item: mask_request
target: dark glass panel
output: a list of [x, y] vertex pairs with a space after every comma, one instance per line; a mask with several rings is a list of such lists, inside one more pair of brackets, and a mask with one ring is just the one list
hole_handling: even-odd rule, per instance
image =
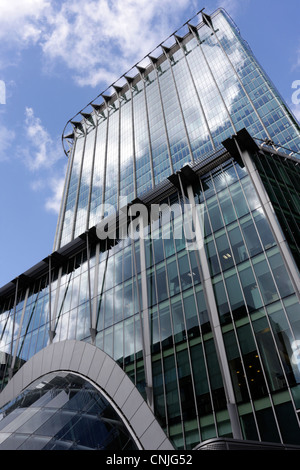
[[222, 377], [216, 352], [215, 347], [213, 340], [209, 340], [205, 342], [206, 356], [210, 381], [212, 392], [214, 407], [216, 411], [226, 408], [226, 399], [224, 390], [223, 386]]
[[186, 289], [192, 285], [192, 276], [191, 274], [187, 252], [183, 252], [178, 255], [179, 274], [181, 282], [182, 289]]
[[186, 349], [177, 353], [177, 362], [178, 372], [179, 386], [181, 399], [182, 413], [183, 419], [193, 419], [196, 414], [195, 403], [194, 399], [193, 386], [191, 374], [188, 353]]
[[162, 361], [158, 360], [153, 362], [152, 366], [153, 380], [154, 402], [155, 415], [158, 420], [163, 427], [167, 426], [166, 425], [166, 418], [165, 399], [163, 381], [163, 375], [161, 362]]
[[252, 399], [257, 399], [266, 396], [268, 392], [266, 386], [261, 364], [256, 347], [252, 331], [249, 324], [247, 324], [237, 329], [238, 337], [242, 353], [242, 357], [244, 365], [249, 388]]
[[230, 249], [227, 237], [225, 233], [221, 233], [223, 234], [217, 234], [215, 238], [218, 252], [221, 265], [223, 271], [233, 266], [233, 259], [231, 249]]
[[158, 268], [156, 268], [156, 273], [157, 293], [157, 301], [159, 302], [165, 300], [168, 296], [167, 282], [166, 275], [165, 266], [163, 265]]
[[244, 438], [248, 440], [259, 440], [259, 437], [257, 431], [256, 425], [253, 414], [249, 414], [251, 413], [243, 415], [240, 417], [243, 433]]
[[222, 227], [223, 227], [223, 221], [221, 215], [221, 214], [216, 196], [214, 196], [207, 201], [207, 210], [208, 210], [211, 223], [213, 232], [217, 231], [218, 230]]
[[167, 407], [168, 421], [170, 425], [177, 423], [181, 421], [181, 416], [179, 402], [178, 387], [176, 373], [176, 368], [175, 363], [174, 356], [170, 356], [165, 358], [164, 359], [164, 377], [165, 381], [166, 401]]
[[173, 324], [174, 334], [174, 339], [176, 343], [182, 342], [182, 341], [186, 339], [186, 333], [184, 320], [184, 316], [182, 304], [180, 296], [177, 296], [171, 300], [171, 307]]
[[231, 321], [230, 310], [228, 304], [223, 282], [222, 280], [218, 281], [218, 282], [214, 281], [213, 284], [219, 314], [221, 323], [222, 325]]
[[235, 333], [231, 331], [224, 334], [224, 340], [226, 349], [227, 357], [231, 375], [232, 382], [237, 403], [245, 402], [249, 401], [249, 394], [244, 371], [243, 365], [241, 360], [236, 338]]
[[162, 346], [164, 348], [166, 348], [173, 344], [172, 337], [172, 329], [170, 315], [170, 311], [168, 302], [163, 302], [163, 303], [159, 305], [159, 310], [160, 330]]
[[258, 345], [266, 376], [268, 381], [269, 387], [271, 391], [275, 391], [285, 389], [287, 385], [276, 348], [274, 343], [273, 336], [267, 321], [265, 317], [259, 320], [256, 320], [253, 324]]
[[198, 317], [195, 303], [194, 294], [193, 292], [186, 292], [183, 297], [184, 308], [185, 314], [186, 325], [188, 336], [191, 337], [199, 336], [200, 333], [199, 328]]
[[291, 402], [286, 402], [288, 403], [283, 403], [275, 406], [275, 410], [279, 424], [280, 431], [283, 439], [283, 443], [294, 445], [300, 445], [300, 430], [298, 421], [295, 414], [293, 406]]
[[256, 412], [256, 416], [258, 424], [261, 440], [267, 442], [280, 442], [280, 438], [277, 429], [277, 427], [272, 409], [267, 407], [266, 409], [262, 409]]
[[195, 390], [197, 401], [198, 412], [200, 416], [204, 416], [212, 412], [212, 406], [207, 377], [203, 352], [202, 345], [201, 343], [190, 348], [191, 354], [191, 358], [194, 380], [195, 386]]
[[228, 295], [232, 313], [235, 320], [239, 319], [246, 315], [246, 310], [244, 301], [242, 293], [239, 282], [237, 276], [235, 272], [230, 272], [225, 275], [225, 282]]

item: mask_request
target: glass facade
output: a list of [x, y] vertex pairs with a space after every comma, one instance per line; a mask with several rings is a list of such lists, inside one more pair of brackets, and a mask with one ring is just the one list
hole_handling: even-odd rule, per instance
[[135, 442], [123, 422], [104, 396], [89, 383], [77, 376], [65, 373], [53, 373], [43, 377], [43, 381], [37, 380], [12, 402], [5, 407], [0, 424], [0, 450], [120, 450], [125, 451], [138, 449]]
[[294, 162], [290, 162], [288, 159], [284, 160], [275, 155], [269, 156], [267, 153], [266, 158], [261, 159], [256, 157], [255, 162], [262, 180], [267, 191], [283, 231], [298, 267], [300, 269], [300, 249], [299, 245], [300, 235], [300, 220], [299, 216], [300, 208], [300, 189], [298, 172]]
[[[209, 312], [209, 305], [201, 276], [197, 250], [187, 249], [187, 239], [178, 236], [185, 207], [182, 193], [176, 191], [160, 202], [179, 209], [167, 229], [161, 222], [154, 230], [148, 225], [145, 239], [126, 237], [107, 249], [108, 240], [90, 244], [89, 257], [85, 246], [63, 265], [52, 269], [50, 290], [47, 273], [29, 287], [20, 290], [16, 309], [13, 295], [3, 306], [1, 317], [1, 352], [7, 355], [2, 367], [2, 376], [6, 379], [11, 357], [15, 357], [14, 372], [49, 343], [49, 329], [55, 330], [54, 342], [72, 339], [92, 342], [90, 306], [93, 306], [96, 322], [95, 344], [113, 358], [123, 368], [146, 400], [146, 376], [143, 337], [148, 334], [150, 339], [154, 410], [159, 422], [177, 448], [194, 448], [198, 443], [217, 436], [232, 437], [232, 432], [222, 374]], [[300, 370], [295, 346], [299, 340], [300, 317], [297, 296], [280, 251], [247, 171], [231, 159], [201, 177], [194, 193], [198, 212], [203, 215], [204, 247], [209, 266], [214, 295], [244, 439], [300, 444], [300, 434], [295, 409], [300, 408], [299, 397]], [[49, 294], [56, 306], [51, 327], [49, 316]], [[147, 288], [145, 296], [142, 286], [145, 281]], [[146, 317], [148, 328], [143, 325]]]
[[205, 159], [208, 153], [219, 148], [224, 140], [246, 126], [251, 136], [261, 140], [273, 140], [276, 146], [286, 147], [297, 155], [300, 151], [299, 126], [274, 87], [256, 60], [247, 44], [241, 37], [238, 30], [223, 9], [211, 16], [213, 28], [202, 22], [198, 28], [190, 26], [189, 33], [183, 38], [173, 37], [174, 45], [158, 57], [149, 56], [149, 67], [137, 69], [138, 75], [133, 78], [127, 77], [127, 84], [108, 97], [80, 123], [73, 120], [74, 139], [69, 157], [70, 163], [69, 180], [60, 216], [55, 244], [56, 250], [100, 221], [104, 204], [118, 208], [155, 187], [167, 177], [181, 168], [185, 163]]
[[[75, 135], [70, 154], [63, 202], [59, 220], [55, 250], [49, 257], [0, 291], [0, 377], [2, 389], [17, 371], [37, 353], [53, 342], [77, 340], [93, 344], [112, 358], [125, 372], [152, 409], [157, 420], [176, 449], [192, 449], [206, 440], [219, 437], [300, 445], [299, 413], [300, 409], [300, 324], [298, 263], [299, 199], [297, 156], [300, 150], [299, 127], [226, 13], [219, 10], [196, 28], [190, 25], [188, 34], [183, 38], [174, 37], [177, 43], [157, 58], [150, 56], [151, 64], [135, 78], [126, 77], [127, 84], [99, 106], [80, 123], [73, 123]], [[139, 229], [130, 235], [99, 239], [93, 230], [103, 216], [112, 215], [114, 210], [132, 206], [136, 200], [148, 209], [156, 205], [160, 208], [159, 216], [140, 225], [140, 218], [129, 217], [130, 223], [138, 220]], [[15, 427], [2, 443], [21, 446], [42, 440], [30, 425], [25, 434]], [[112, 446], [132, 449], [134, 445], [122, 425]], [[64, 390], [74, 377], [62, 375], [53, 378], [53, 392]], [[19, 405], [11, 404], [0, 411], [8, 415], [0, 423], [0, 441], [7, 420], [20, 410]], [[68, 423], [64, 428], [48, 433], [47, 448], [71, 430]], [[239, 157], [225, 149], [224, 140], [237, 136]], [[37, 395], [31, 389], [15, 401], [21, 406], [27, 395], [34, 408]], [[76, 377], [80, 397], [92, 392], [83, 379]], [[256, 149], [238, 136], [245, 127]], [[114, 412], [99, 395], [99, 405], [109, 414]], [[46, 424], [47, 404], [40, 417]], [[93, 442], [84, 445], [97, 447], [105, 444]], [[56, 411], [63, 414], [66, 401]], [[103, 440], [111, 433], [105, 428]], [[96, 426], [106, 426], [100, 419]]]

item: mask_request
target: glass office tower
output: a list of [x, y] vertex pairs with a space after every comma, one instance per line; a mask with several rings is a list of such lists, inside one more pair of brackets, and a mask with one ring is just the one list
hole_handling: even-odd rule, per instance
[[197, 449], [237, 445], [288, 449], [300, 445], [299, 415], [300, 411], [299, 206], [299, 171], [300, 139], [299, 126], [228, 15], [221, 9], [210, 16], [201, 12], [201, 24], [187, 23], [184, 36], [177, 32], [68, 122], [62, 139], [69, 161], [53, 251], [50, 255], [1, 289], [0, 339], [2, 391], [0, 395], [0, 449]]

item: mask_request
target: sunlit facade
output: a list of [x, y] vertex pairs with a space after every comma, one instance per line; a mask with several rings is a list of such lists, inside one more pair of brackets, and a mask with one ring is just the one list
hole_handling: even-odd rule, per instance
[[[288, 448], [300, 445], [300, 318], [299, 299], [300, 229], [299, 172], [300, 138], [299, 125], [258, 63], [232, 21], [222, 9], [211, 15], [200, 14], [202, 21], [197, 26], [185, 25], [186, 35], [177, 32], [148, 56], [146, 62], [136, 66], [68, 123], [63, 139], [69, 161], [53, 251], [50, 255], [1, 289], [0, 339], [2, 391], [0, 395], [0, 449], [77, 449], [152, 450], [209, 448], [210, 442], [253, 443], [258, 446], [267, 443]], [[147, 214], [142, 225], [135, 208]], [[99, 225], [104, 216], [108, 225]]]
[[[166, 42], [169, 46], [158, 47], [143, 62], [144, 67], [134, 67], [105, 92], [96, 99], [69, 122], [64, 137], [71, 136], [71, 144], [68, 175], [55, 244], [56, 250], [99, 222], [105, 204], [119, 208], [152, 189], [186, 163], [205, 159], [207, 154], [219, 148], [224, 140], [246, 126], [250, 135], [262, 141], [266, 139], [296, 152], [300, 151], [298, 125], [278, 93], [257, 62], [250, 49], [228, 16], [222, 10], [211, 16], [213, 27], [202, 22], [198, 29], [189, 24], [189, 32], [182, 38], [175, 34]], [[70, 139], [65, 138], [66, 150]]]

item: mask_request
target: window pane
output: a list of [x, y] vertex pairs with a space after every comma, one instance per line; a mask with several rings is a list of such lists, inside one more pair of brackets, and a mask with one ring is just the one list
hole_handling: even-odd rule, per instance
[[269, 253], [268, 256], [269, 260], [274, 277], [279, 291], [281, 296], [284, 297], [289, 295], [293, 293], [294, 291], [293, 287], [286, 269], [283, 263], [282, 257], [278, 252], [269, 256]]
[[228, 230], [228, 234], [235, 259], [236, 263], [239, 263], [249, 258], [247, 252], [246, 247], [243, 240], [239, 226], [235, 226], [231, 228], [229, 226]]
[[225, 277], [225, 281], [228, 295], [231, 307], [232, 312], [235, 319], [240, 318], [246, 314], [246, 311], [244, 302], [241, 289], [239, 283], [236, 273], [228, 273]]
[[233, 259], [231, 250], [229, 246], [228, 240], [225, 233], [222, 234], [217, 236], [216, 237], [216, 243], [222, 268], [222, 270], [225, 270], [233, 266]]
[[246, 219], [241, 221], [241, 226], [243, 233], [249, 252], [250, 256], [255, 256], [253, 255], [257, 254], [262, 251], [261, 245], [254, 225], [252, 219], [248, 218]]
[[272, 233], [269, 226], [268, 222], [264, 214], [258, 211], [257, 210], [254, 214], [254, 219], [263, 245], [265, 249], [267, 249], [271, 247], [276, 243]]
[[278, 294], [272, 277], [268, 266], [266, 260], [258, 261], [262, 258], [260, 256], [258, 259], [254, 260], [253, 264], [256, 275], [263, 298], [265, 303], [269, 303], [278, 299]]
[[238, 217], [241, 217], [249, 212], [248, 206], [247, 206], [245, 198], [240, 185], [239, 183], [236, 183], [230, 187], [230, 190], [234, 206], [237, 213]]
[[252, 269], [248, 262], [247, 265], [243, 265], [239, 267], [239, 272], [240, 278], [248, 308], [250, 312], [261, 307], [262, 306], [262, 302], [259, 291]]

